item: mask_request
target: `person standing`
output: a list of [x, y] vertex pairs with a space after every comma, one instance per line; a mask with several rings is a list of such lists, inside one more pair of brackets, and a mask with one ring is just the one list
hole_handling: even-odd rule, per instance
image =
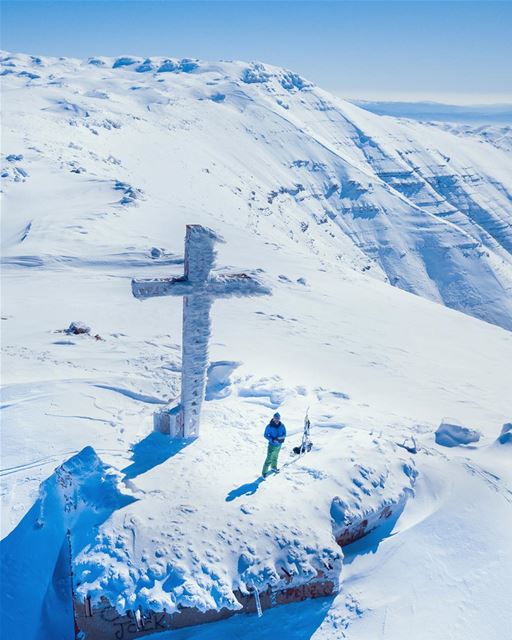
[[280, 414], [276, 412], [272, 419], [266, 427], [264, 432], [264, 436], [268, 443], [267, 455], [263, 466], [262, 473], [263, 478], [267, 477], [270, 473], [269, 469], [277, 474], [279, 471], [277, 466], [280, 449], [286, 438], [286, 430], [285, 425], [281, 422], [281, 418]]

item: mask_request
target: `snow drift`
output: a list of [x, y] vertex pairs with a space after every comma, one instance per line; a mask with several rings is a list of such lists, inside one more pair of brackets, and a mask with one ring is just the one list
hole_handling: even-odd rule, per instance
[[41, 484], [39, 498], [20, 523], [0, 544], [2, 562], [1, 571], [3, 578], [8, 578], [8, 589], [1, 589], [2, 611], [2, 624], [19, 638], [45, 640], [49, 638], [70, 638], [73, 632], [73, 606], [72, 567], [74, 554], [91, 543], [95, 535], [95, 529], [116, 510], [132, 502], [134, 498], [127, 488], [121, 488], [120, 474], [108, 466], [103, 464], [91, 447], [87, 447], [58, 467], [52, 475]]

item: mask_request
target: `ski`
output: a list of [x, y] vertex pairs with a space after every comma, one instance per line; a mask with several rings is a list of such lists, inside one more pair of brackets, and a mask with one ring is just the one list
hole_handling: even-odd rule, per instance
[[310, 431], [311, 425], [309, 417], [309, 406], [304, 419], [304, 426], [301, 444], [292, 450], [295, 455], [302, 455], [310, 451], [313, 445], [313, 444], [310, 438]]

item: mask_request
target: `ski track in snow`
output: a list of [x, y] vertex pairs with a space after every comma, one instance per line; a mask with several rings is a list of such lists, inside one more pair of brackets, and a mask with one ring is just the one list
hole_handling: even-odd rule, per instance
[[[22, 472], [33, 468], [37, 468], [63, 461], [67, 458], [72, 456], [78, 453], [78, 450], [74, 450], [70, 451], [65, 451], [57, 454], [18, 465], [12, 467], [8, 467], [0, 469], [0, 477]], [[97, 449], [98, 454], [122, 455], [127, 453], [123, 450]]]
[[138, 393], [128, 389], [108, 385], [98, 384], [93, 385], [99, 388], [104, 389], [115, 392], [137, 401], [152, 404], [166, 404], [166, 401], [155, 397], [143, 394]]

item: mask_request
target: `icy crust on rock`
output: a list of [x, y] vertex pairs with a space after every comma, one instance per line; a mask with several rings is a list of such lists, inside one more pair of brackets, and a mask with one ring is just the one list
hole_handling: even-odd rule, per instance
[[468, 427], [462, 426], [452, 419], [445, 419], [438, 428], [435, 433], [435, 439], [436, 443], [446, 447], [453, 447], [461, 445], [466, 445], [480, 441], [481, 433], [478, 431]]
[[[135, 609], [175, 612], [181, 607], [194, 607], [201, 611], [224, 608], [235, 610], [241, 608], [235, 592], [246, 594], [255, 588], [260, 592], [269, 587], [278, 590], [299, 585], [319, 577], [333, 581], [336, 589], [341, 572], [342, 552], [335, 540], [336, 524], [331, 517], [333, 500], [343, 500], [347, 519], [355, 523], [405, 499], [412, 491], [416, 474], [411, 456], [391, 443], [364, 432], [347, 429], [330, 438], [329, 444], [282, 468], [281, 475], [233, 489], [228, 494], [230, 454], [214, 446], [215, 465], [208, 464], [208, 474], [202, 474], [198, 465], [212, 443], [198, 441], [169, 461], [159, 477], [171, 479], [162, 489], [146, 495], [143, 500], [115, 513], [102, 525], [94, 542], [80, 553], [75, 562], [75, 578], [79, 597], [89, 596], [98, 604], [103, 596], [120, 611]], [[189, 504], [190, 469], [194, 469], [194, 504]]]
[[[64, 202], [78, 190], [94, 203], [93, 212], [71, 214], [43, 213], [23, 202], [22, 210], [33, 212], [24, 224], [7, 222], [3, 243], [6, 260], [26, 264], [29, 258], [44, 260], [47, 253], [57, 260], [94, 253], [105, 260], [104, 238], [98, 236], [94, 222], [106, 215], [116, 219], [131, 206], [140, 210], [139, 220], [131, 217], [134, 235], [127, 233], [118, 219], [112, 226], [120, 251], [137, 239], [140, 245], [150, 229], [161, 229], [161, 213], [155, 203], [167, 203], [172, 190], [173, 211], [203, 211], [212, 227], [225, 220], [242, 232], [272, 239], [277, 245], [293, 245], [302, 253], [341, 269], [350, 268], [508, 329], [512, 328], [512, 291], [511, 157], [503, 150], [457, 130], [457, 134], [416, 122], [375, 115], [319, 89], [293, 72], [260, 63], [203, 61], [157, 57], [96, 58], [88, 60], [45, 58], [4, 53], [1, 57], [5, 75], [4, 117], [11, 119], [13, 131], [6, 131], [2, 182], [8, 196], [41, 198], [41, 180]], [[124, 195], [112, 203], [112, 185]], [[23, 141], [14, 131], [25, 131]], [[157, 236], [148, 240], [156, 246]], [[44, 249], [40, 244], [44, 230]]]
[[512, 423], [505, 423], [502, 427], [501, 432], [497, 440], [501, 444], [512, 445]]

